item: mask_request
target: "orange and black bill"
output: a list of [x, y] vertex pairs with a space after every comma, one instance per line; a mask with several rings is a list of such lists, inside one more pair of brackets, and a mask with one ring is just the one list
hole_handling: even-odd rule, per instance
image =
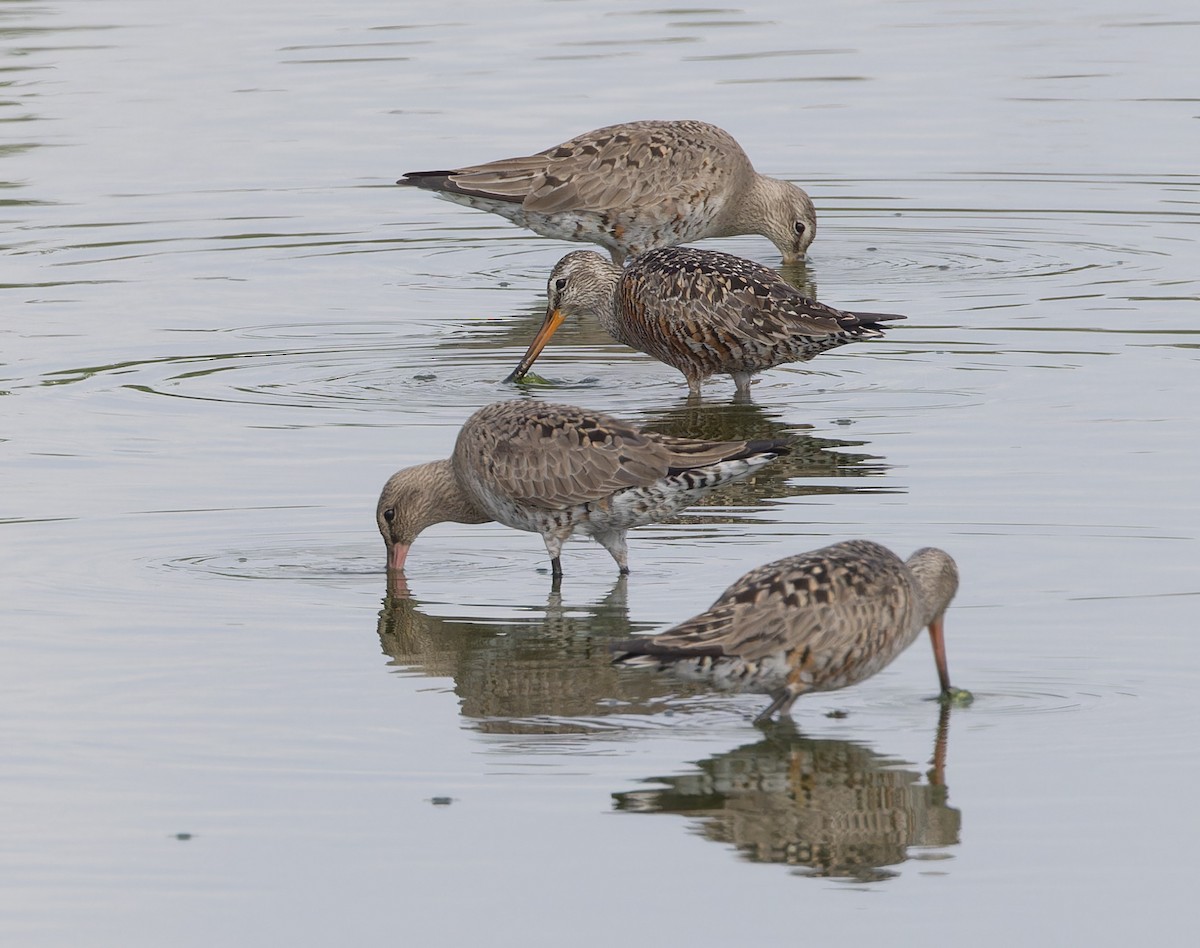
[[528, 372], [546, 344], [560, 326], [564, 320], [562, 312], [557, 309], [551, 309], [547, 311], [546, 319], [515, 370], [505, 378], [505, 382], [517, 382]]

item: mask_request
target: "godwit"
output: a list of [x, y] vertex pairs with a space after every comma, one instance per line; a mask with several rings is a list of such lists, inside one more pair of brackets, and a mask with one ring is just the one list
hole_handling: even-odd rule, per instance
[[450, 458], [400, 470], [385, 483], [377, 507], [377, 523], [387, 548], [389, 570], [402, 570], [411, 543], [425, 529], [440, 522], [479, 523], [494, 521], [543, 536], [555, 578], [562, 576], [560, 553], [564, 541], [575, 532], [590, 536], [611, 552], [622, 574], [628, 572], [626, 534], [629, 528], [664, 519], [726, 482], [740, 479], [788, 450], [784, 440], [766, 440], [718, 442], [677, 438], [639, 430], [627, 422], [572, 406], [521, 399], [490, 404], [473, 414], [462, 427]]
[[428, 189], [451, 201], [497, 214], [544, 236], [605, 246], [617, 264], [633, 253], [705, 238], [751, 234], [764, 235], [777, 246], [786, 264], [801, 261], [816, 232], [814, 205], [805, 191], [790, 183], [758, 174], [735, 138], [716, 126], [698, 121], [651, 121], [624, 123], [591, 131], [536, 154], [443, 171], [408, 172], [396, 183]]
[[904, 562], [886, 548], [869, 540], [852, 540], [772, 562], [748, 572], [725, 591], [708, 610], [658, 635], [613, 643], [617, 663], [658, 666], [687, 679], [704, 680], [721, 689], [771, 694], [773, 700], [754, 723], [786, 713], [798, 696], [806, 692], [835, 690], [860, 682], [884, 668], [913, 642], [923, 627], [929, 628], [943, 698], [967, 694], [951, 689], [944, 648], [943, 615], [958, 587], [957, 567], [949, 555], [937, 548], [922, 548]]
[[747, 395], [753, 374], [777, 365], [810, 359], [821, 352], [861, 339], [883, 335], [882, 321], [905, 318], [898, 315], [842, 311], [808, 298], [771, 269], [745, 259], [720, 252], [673, 246], [641, 253], [621, 268], [592, 251], [575, 251], [563, 257], [553, 268], [547, 284], [548, 304], [546, 319], [521, 361], [506, 381], [516, 381], [528, 371], [550, 338], [567, 317], [591, 313], [614, 338], [683, 372], [692, 394], [699, 394], [702, 381], [714, 374], [731, 374], [739, 395]]

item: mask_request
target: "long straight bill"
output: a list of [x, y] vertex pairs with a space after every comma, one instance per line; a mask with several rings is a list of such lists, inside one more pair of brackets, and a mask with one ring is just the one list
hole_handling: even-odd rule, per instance
[[389, 572], [398, 572], [403, 570], [404, 565], [410, 546], [406, 544], [395, 543], [388, 547], [388, 557], [387, 568]]
[[935, 659], [942, 695], [951, 695], [951, 689], [944, 643], [943, 616], [938, 616], [929, 624], [929, 631]]
[[564, 320], [563, 314], [557, 309], [547, 310], [545, 321], [527, 350], [516, 369], [505, 378], [504, 382], [514, 382], [520, 380], [529, 370], [545, 346]]

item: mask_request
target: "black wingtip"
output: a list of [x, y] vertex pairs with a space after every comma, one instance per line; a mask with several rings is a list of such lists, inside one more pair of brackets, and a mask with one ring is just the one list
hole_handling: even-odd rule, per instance
[[455, 172], [451, 170], [440, 170], [438, 171], [404, 172], [402, 178], [397, 180], [396, 184], [404, 186], [411, 186], [431, 190], [446, 190], [447, 181]]
[[608, 649], [616, 654], [612, 660], [612, 664], [618, 664], [634, 658], [649, 656], [665, 661], [709, 657], [716, 658], [726, 655], [720, 645], [683, 647], [657, 644], [655, 637], [647, 637], [624, 640], [610, 643]]
[[765, 454], [772, 454], [776, 456], [784, 456], [791, 453], [791, 441], [779, 439], [757, 439], [746, 442], [744, 449], [724, 459], [731, 461], [747, 459]]
[[[749, 460], [767, 455], [771, 456], [768, 460], [791, 453], [792, 440], [778, 439], [758, 439], [745, 442], [743, 447], [719, 458], [722, 462]], [[683, 454], [680, 462], [669, 467], [666, 472], [668, 476], [675, 476], [714, 463], [712, 458], [700, 461]], [[696, 442], [701, 447], [706, 447], [706, 442]]]
[[791, 453], [792, 447], [792, 441], [779, 439], [759, 439], [748, 441], [745, 452], [749, 455], [771, 453], [780, 456], [785, 456]]
[[850, 313], [856, 320], [859, 325], [866, 326], [873, 326], [882, 322], [901, 320], [907, 319], [906, 315], [898, 314], [857, 312]]

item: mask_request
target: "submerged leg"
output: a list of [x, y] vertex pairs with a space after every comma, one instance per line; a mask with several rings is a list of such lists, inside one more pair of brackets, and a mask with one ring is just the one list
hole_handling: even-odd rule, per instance
[[543, 537], [547, 551], [550, 557], [551, 565], [552, 577], [560, 580], [563, 574], [560, 558], [561, 551], [565, 537], [561, 537], [553, 534], [544, 534]]
[[735, 383], [737, 396], [749, 396], [753, 375], [747, 372], [734, 372], [730, 375]]
[[773, 716], [778, 713], [781, 717], [788, 712], [801, 692], [789, 685], [782, 688], [775, 694], [771, 703], [754, 720], [754, 725], [762, 725], [770, 722]]

